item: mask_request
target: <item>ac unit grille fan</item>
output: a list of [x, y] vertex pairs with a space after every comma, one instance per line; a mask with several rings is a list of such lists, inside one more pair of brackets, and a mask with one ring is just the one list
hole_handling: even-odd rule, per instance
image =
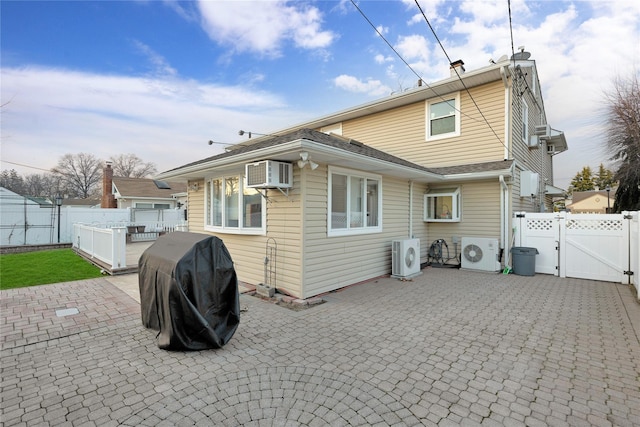
[[481, 261], [483, 257], [483, 253], [481, 248], [474, 244], [470, 244], [465, 246], [463, 250], [463, 254], [466, 259], [472, 263], [476, 263]]
[[462, 237], [461, 264], [463, 269], [493, 272], [501, 271], [501, 264], [499, 258], [500, 249], [498, 239], [493, 238], [475, 237]]
[[416, 253], [414, 248], [413, 247], [409, 247], [406, 252], [405, 257], [405, 263], [408, 268], [412, 268], [413, 267], [416, 260]]

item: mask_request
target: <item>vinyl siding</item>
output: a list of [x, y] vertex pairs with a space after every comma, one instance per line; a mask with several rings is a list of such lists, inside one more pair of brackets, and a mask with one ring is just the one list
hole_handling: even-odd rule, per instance
[[204, 230], [204, 181], [200, 181], [200, 189], [196, 192], [189, 191], [189, 231], [203, 233], [219, 237], [230, 252], [239, 281], [255, 285], [264, 282], [266, 247], [268, 238], [274, 238], [277, 247], [275, 260], [270, 260], [276, 271], [275, 286], [281, 291], [298, 296], [301, 292], [301, 272], [300, 268], [302, 255], [301, 246], [301, 226], [299, 169], [294, 167], [294, 188], [290, 190], [288, 198], [276, 189], [265, 190], [269, 201], [267, 205], [267, 235], [244, 235], [212, 232]]
[[[444, 223], [434, 222], [428, 223], [430, 240], [427, 245], [427, 249], [432, 242], [438, 239], [445, 239], [453, 256], [454, 249], [453, 236], [462, 237], [490, 237], [500, 239], [500, 194], [501, 188], [498, 179], [475, 182], [467, 182], [460, 184], [462, 211], [461, 221], [456, 223]], [[447, 189], [457, 185], [452, 183], [447, 185]], [[433, 186], [429, 189], [436, 189], [439, 187]]]
[[[382, 176], [383, 207], [382, 211], [383, 231], [378, 233], [332, 237], [327, 236], [327, 170], [326, 165], [307, 175], [306, 185], [304, 239], [304, 260], [305, 282], [302, 298], [306, 298], [379, 276], [391, 274], [391, 240], [408, 237], [409, 227], [409, 182]], [[414, 198], [414, 202], [423, 203]]]
[[504, 88], [501, 81], [491, 83], [470, 89], [473, 98], [490, 124], [491, 129], [478, 111], [468, 93], [460, 91], [460, 110], [463, 111], [460, 122], [461, 131], [460, 136], [431, 141], [426, 141], [426, 122], [427, 100], [354, 120], [343, 122], [343, 135], [357, 140], [373, 147], [397, 156], [428, 167], [436, 167], [504, 160]]

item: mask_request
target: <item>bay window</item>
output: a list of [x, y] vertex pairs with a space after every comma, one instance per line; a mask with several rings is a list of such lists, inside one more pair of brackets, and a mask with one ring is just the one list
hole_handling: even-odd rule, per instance
[[265, 234], [265, 209], [263, 197], [256, 189], [246, 187], [246, 182], [243, 176], [229, 176], [208, 180], [205, 184], [205, 229], [212, 231], [233, 233], [256, 234]]

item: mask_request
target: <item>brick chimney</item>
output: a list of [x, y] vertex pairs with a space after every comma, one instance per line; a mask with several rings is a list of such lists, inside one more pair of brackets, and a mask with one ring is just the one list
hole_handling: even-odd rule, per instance
[[[465, 72], [464, 63], [460, 58], [459, 60], [455, 61], [450, 64], [450, 73], [451, 77], [456, 77], [458, 73], [458, 75], [462, 75]], [[456, 73], [456, 68], [457, 70], [457, 74]]]
[[113, 170], [111, 166], [111, 162], [106, 162], [106, 165], [103, 170], [102, 191], [101, 208], [117, 208], [117, 204], [114, 196], [112, 192], [112, 188]]

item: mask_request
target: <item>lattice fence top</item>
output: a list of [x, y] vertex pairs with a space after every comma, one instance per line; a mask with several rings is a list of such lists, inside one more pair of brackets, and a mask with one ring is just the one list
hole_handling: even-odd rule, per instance
[[623, 225], [622, 220], [618, 219], [568, 219], [566, 222], [566, 230], [588, 230], [611, 231], [617, 231], [622, 230]]
[[529, 230], [544, 230], [546, 231], [554, 229], [554, 219], [527, 219], [526, 223]]

